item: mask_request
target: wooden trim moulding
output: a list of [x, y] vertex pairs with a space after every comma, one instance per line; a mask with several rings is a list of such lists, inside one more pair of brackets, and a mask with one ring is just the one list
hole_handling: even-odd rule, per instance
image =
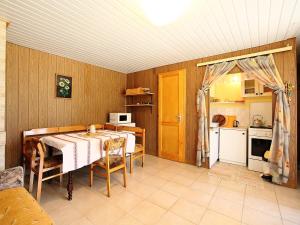
[[288, 51], [292, 50], [293, 47], [288, 45], [285, 47], [275, 49], [258, 52], [249, 54], [242, 55], [234, 57], [226, 58], [218, 60], [216, 60], [200, 63], [197, 64], [197, 67], [201, 67], [202, 66], [214, 64], [218, 63], [225, 62], [242, 59], [254, 57], [258, 56], [271, 54], [275, 53]]

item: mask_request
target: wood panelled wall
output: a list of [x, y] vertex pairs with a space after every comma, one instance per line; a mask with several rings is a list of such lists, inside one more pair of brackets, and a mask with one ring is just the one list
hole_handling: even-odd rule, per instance
[[[6, 150], [6, 167], [11, 167], [19, 164], [21, 157], [21, 131], [33, 128], [60, 126], [80, 124], [103, 123], [107, 121], [108, 112], [125, 112], [124, 106], [125, 100], [123, 93], [126, 87], [126, 75], [121, 73], [54, 55], [9, 43], [7, 43], [6, 90], [7, 97], [6, 120], [7, 139]], [[56, 98], [55, 77], [57, 73], [64, 75], [71, 76], [73, 81], [72, 92], [72, 99]]]
[[[254, 48], [237, 51], [209, 57], [164, 66], [134, 73], [127, 75], [127, 88], [138, 87], [149, 87], [155, 94], [153, 101], [155, 105], [152, 111], [148, 108], [140, 109], [141, 107], [132, 110], [134, 120], [138, 125], [146, 128], [147, 153], [155, 155], [158, 155], [157, 148], [158, 150], [157, 135], [158, 127], [157, 116], [158, 74], [160, 73], [185, 68], [187, 71], [187, 81], [186, 88], [187, 92], [186, 119], [186, 162], [188, 163], [195, 164], [196, 158], [197, 132], [198, 124], [197, 126], [196, 96], [197, 90], [201, 87], [201, 83], [205, 72], [205, 67], [196, 68], [196, 64], [202, 62], [236, 56], [271, 49], [287, 46], [287, 44], [293, 46], [293, 50], [286, 52], [274, 54], [275, 61], [283, 80], [290, 82], [297, 87], [296, 54], [296, 39], [292, 38], [287, 40]], [[297, 104], [297, 93], [295, 89], [293, 93], [291, 105], [291, 132], [290, 155], [290, 177], [288, 186], [295, 187], [297, 182]], [[241, 72], [237, 67], [231, 72]]]

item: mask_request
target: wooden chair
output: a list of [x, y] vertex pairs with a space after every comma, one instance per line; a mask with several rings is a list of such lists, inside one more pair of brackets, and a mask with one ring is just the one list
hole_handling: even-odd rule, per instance
[[[110, 174], [114, 172], [119, 170], [123, 170], [123, 177], [124, 187], [126, 187], [126, 139], [122, 137], [122, 138], [111, 139], [106, 141], [104, 145], [104, 151], [106, 151], [106, 156], [95, 162], [91, 164], [90, 169], [90, 186], [94, 185], [93, 184], [93, 173], [96, 172], [95, 169], [98, 166], [106, 171], [106, 173], [104, 174], [98, 173], [102, 176], [106, 177], [107, 187], [107, 196], [110, 197]], [[116, 151], [122, 151], [122, 155], [118, 154], [119, 152], [116, 155]]]
[[59, 133], [59, 127], [54, 127], [50, 128], [40, 128], [23, 131], [22, 146], [23, 163], [24, 173], [27, 165], [28, 166], [30, 167], [31, 163], [31, 152], [27, 152], [26, 144], [28, 140], [31, 140], [33, 136], [34, 137], [38, 138], [42, 136], [48, 135], [55, 134]]
[[[61, 155], [58, 155], [49, 157], [45, 157], [46, 148], [44, 144], [37, 138], [34, 137], [26, 140], [26, 148], [27, 154], [31, 154], [30, 176], [29, 187], [29, 192], [32, 192], [34, 179], [34, 175], [37, 175], [38, 177], [37, 193], [36, 196], [37, 201], [40, 201], [41, 194], [42, 188], [42, 182], [59, 176], [60, 178], [60, 183], [62, 183], [63, 174], [62, 171], [62, 159]], [[52, 170], [59, 170], [59, 173], [45, 177], [43, 177], [43, 174]]]
[[120, 126], [116, 128], [119, 131], [123, 131], [134, 132], [132, 133], [138, 138], [141, 143], [137, 143], [135, 146], [135, 151], [132, 153], [128, 153], [130, 158], [130, 173], [134, 172], [133, 171], [133, 166], [134, 160], [139, 159], [137, 158], [142, 158], [142, 168], [144, 164], [145, 152], [145, 130], [144, 128], [136, 127]]
[[112, 124], [104, 124], [104, 129], [106, 130], [110, 130], [117, 131], [117, 126], [116, 126]]

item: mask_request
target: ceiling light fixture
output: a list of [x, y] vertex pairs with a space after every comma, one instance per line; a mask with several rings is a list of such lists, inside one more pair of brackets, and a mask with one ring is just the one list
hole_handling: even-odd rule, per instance
[[191, 0], [141, 0], [141, 6], [143, 10], [146, 17], [155, 25], [159, 26], [163, 26], [175, 21], [177, 19], [187, 10], [191, 2]]

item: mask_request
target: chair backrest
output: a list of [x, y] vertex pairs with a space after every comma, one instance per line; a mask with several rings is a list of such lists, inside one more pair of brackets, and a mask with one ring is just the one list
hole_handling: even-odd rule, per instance
[[33, 138], [33, 137], [38, 138], [42, 136], [48, 135], [51, 134], [55, 134], [59, 133], [59, 127], [53, 127], [51, 128], [41, 128], [33, 129], [25, 131], [23, 131], [23, 136], [22, 141], [23, 145], [22, 152], [25, 157], [27, 157], [26, 146], [26, 144], [27, 140]]
[[117, 150], [119, 149], [123, 149], [125, 151], [126, 142], [126, 138], [122, 137], [118, 138], [110, 139], [106, 141], [105, 140], [104, 146], [104, 150], [108, 152], [111, 151]]
[[132, 132], [135, 136], [140, 138], [142, 141], [142, 146], [145, 147], [145, 130], [144, 128], [136, 127], [122, 126], [118, 126], [117, 129], [117, 131], [125, 131]]
[[122, 126], [118, 126], [117, 129], [117, 131], [124, 131], [133, 132], [135, 136], [138, 136], [142, 137], [143, 135], [144, 133], [145, 135], [145, 129], [143, 128], [138, 127]]
[[[24, 145], [27, 139], [27, 138], [34, 137], [39, 137], [47, 135], [65, 133], [67, 133], [81, 131], [87, 131], [87, 126], [83, 125], [75, 125], [73, 126], [56, 127], [46, 128], [38, 128], [25, 131], [23, 131], [23, 143]], [[102, 129], [103, 127], [104, 126], [100, 124], [96, 124], [96, 129]]]
[[58, 127], [59, 134], [60, 133], [72, 132], [81, 131], [85, 131], [87, 130], [87, 126], [81, 125], [72, 125], [74, 126], [70, 126]]
[[[104, 146], [104, 151], [106, 151], [105, 162], [106, 160], [106, 165], [109, 170], [110, 166], [110, 161], [114, 162], [114, 158], [110, 158], [114, 156], [112, 155], [119, 155], [122, 157], [122, 161], [125, 166], [126, 166], [126, 138], [122, 137], [118, 138], [112, 139], [105, 141]], [[119, 150], [123, 152], [120, 154]], [[118, 151], [117, 153], [115, 152]]]
[[29, 137], [31, 138], [27, 138], [25, 145], [26, 145], [26, 155], [31, 162], [31, 168], [35, 167], [36, 163], [37, 156], [38, 156], [40, 161], [42, 160], [43, 162], [45, 155], [45, 153], [46, 149], [44, 143], [41, 142], [38, 138], [34, 137]]
[[37, 137], [45, 135], [54, 134], [59, 133], [59, 127], [52, 127], [50, 128], [41, 128], [33, 129], [25, 131], [23, 131], [23, 143], [27, 142], [26, 141], [26, 138], [29, 137]]
[[[57, 127], [45, 128], [38, 128], [25, 131], [23, 131], [23, 136], [22, 140], [23, 146], [22, 151], [24, 156], [27, 157], [26, 154], [26, 141], [32, 137], [39, 138], [43, 136], [57, 134], [68, 133], [81, 131], [85, 131], [87, 130], [87, 126], [83, 125], [76, 125], [72, 126]], [[104, 126], [99, 124], [96, 126], [101, 127], [103, 127]], [[97, 127], [95, 128], [98, 129]]]
[[106, 130], [110, 130], [117, 131], [117, 126], [116, 126], [112, 124], [104, 124], [104, 129]]

